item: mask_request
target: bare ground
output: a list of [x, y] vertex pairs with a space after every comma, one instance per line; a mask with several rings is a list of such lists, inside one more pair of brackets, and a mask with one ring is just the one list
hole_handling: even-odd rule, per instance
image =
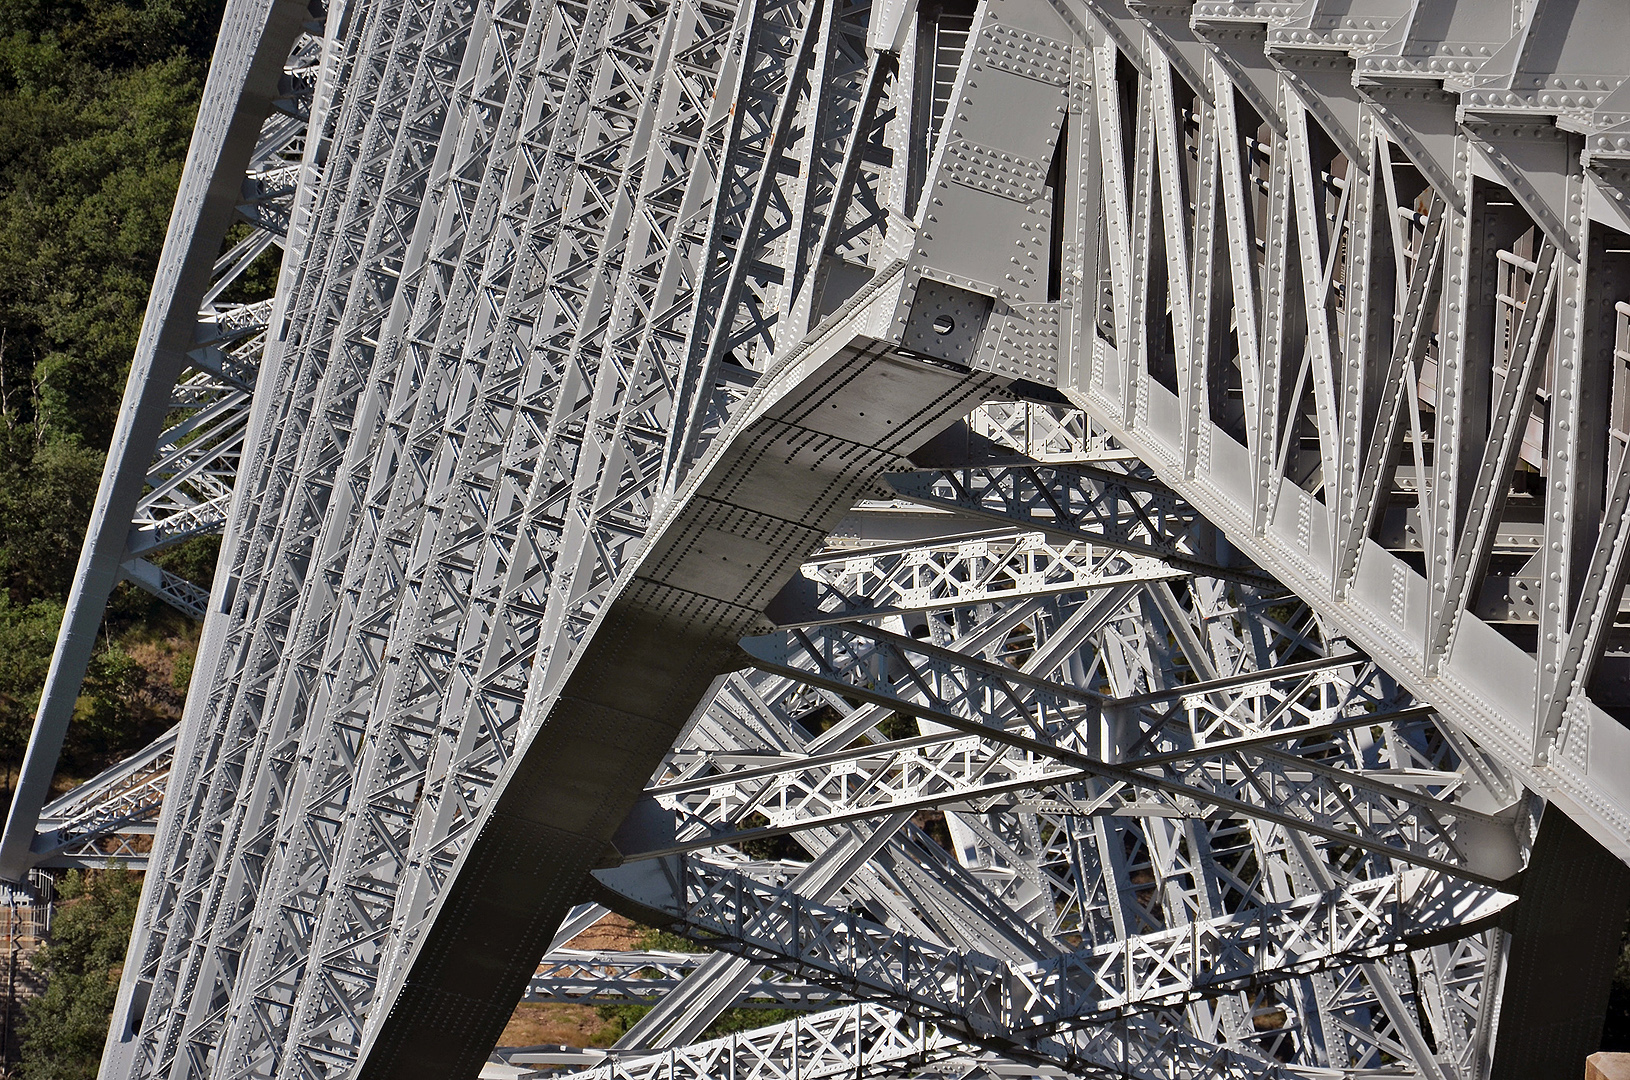
[[[557, 1044], [578, 1047], [610, 1046], [619, 1032], [619, 1025], [603, 1020], [593, 1006], [561, 1003], [520, 1003], [498, 1041], [498, 1046], [511, 1047]], [[640, 939], [647, 929], [613, 912], [572, 940], [568, 947], [585, 950], [638, 950]]]

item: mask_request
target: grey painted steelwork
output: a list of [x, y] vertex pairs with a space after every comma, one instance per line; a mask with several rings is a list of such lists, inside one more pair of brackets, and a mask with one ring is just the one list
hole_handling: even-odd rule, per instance
[[[705, 954], [680, 952], [617, 952], [551, 949], [528, 981], [524, 1002], [635, 1003], [652, 1004], [673, 991], [681, 980], [692, 975], [703, 962]], [[810, 1010], [825, 1008], [844, 1000], [840, 992], [796, 978], [760, 978], [733, 1000], [736, 1007], [751, 1008]]]
[[[1260, 71], [1274, 86], [1217, 104], [1196, 187], [1218, 187], [1235, 267], [1206, 277], [1204, 307], [1269, 288], [1287, 299], [1254, 307], [1260, 322], [1233, 335], [1250, 347], [1189, 361], [1188, 340], [1223, 333], [1214, 317], [1180, 313], [1173, 340], [1186, 344], [1163, 359], [1128, 329], [1139, 270], [1115, 250], [1131, 219], [1110, 214], [1109, 243], [1092, 251], [1117, 323], [1084, 337], [1069, 390], [1251, 557], [1298, 590], [1407, 683], [1499, 755], [1536, 791], [1561, 803], [1608, 848], [1627, 855], [1625, 729], [1585, 693], [1591, 670], [1607, 652], [1614, 590], [1616, 532], [1601, 533], [1612, 437], [1597, 444], [1574, 435], [1580, 393], [1604, 405], [1611, 399], [1616, 300], [1567, 295], [1560, 306], [1601, 320], [1551, 331], [1550, 292], [1555, 271], [1574, 287], [1618, 288], [1608, 249], [1618, 217], [1591, 225], [1588, 210], [1572, 216], [1598, 247], [1552, 231], [1554, 218], [1532, 194], [1533, 171], [1515, 175], [1494, 147], [1511, 135], [1498, 118], [1524, 94], [1466, 89], [1466, 123], [1454, 124], [1454, 95], [1393, 100], [1432, 72], [1455, 88], [1478, 65], [1432, 58], [1460, 50], [1459, 42], [1406, 42], [1413, 18], [1390, 23], [1400, 42], [1371, 42], [1345, 19], [1279, 22], [1258, 42], [1250, 10], [1204, 4], [1179, 36], [1197, 44], [1219, 39], [1183, 92], [1216, 97], [1236, 64]], [[1154, 49], [1177, 24], [1104, 12], [1095, 100], [1106, 207], [1121, 198], [1120, 94], [1134, 96], [1154, 154], [1161, 100], [1175, 91], [1112, 68], [1119, 34], [1131, 30]], [[1312, 97], [1297, 73], [1330, 64], [1359, 51], [1347, 112]], [[1524, 123], [1550, 125], [1590, 125], [1590, 107], [1545, 91], [1526, 107]], [[1523, 408], [1560, 424], [1547, 439], [1559, 458], [1539, 457], [1520, 470]], [[1515, 568], [1489, 580], [1512, 597], [1504, 635], [1479, 615], [1477, 589], [1496, 564]], [[1557, 17], [1594, 25], [1586, 7], [1562, 17], [1540, 4], [1511, 48], [1539, 33], [1576, 41]], [[1600, 158], [1589, 167], [1556, 165], [1606, 214]], [[1259, 221], [1242, 183], [1260, 179], [1275, 210]], [[1449, 121], [1430, 144], [1404, 133], [1430, 116]], [[1402, 321], [1397, 335], [1367, 325], [1395, 303]], [[1180, 188], [1156, 191], [1155, 171], [1135, 198], [1173, 200]], [[1496, 529], [1501, 517], [1538, 519], [1532, 533]], [[1560, 479], [1590, 461], [1602, 486]], [[1239, 113], [1247, 104], [1273, 136], [1264, 143]], [[1506, 372], [1529, 364], [1527, 397]], [[1404, 522], [1400, 537], [1383, 529], [1389, 512]], [[1587, 368], [1602, 386], [1569, 385]], [[1286, 71], [1248, 56], [1265, 48]], [[1164, 50], [1154, 72], [1178, 71]], [[1599, 249], [1596, 274], [1577, 262]], [[1532, 587], [1531, 619], [1517, 597]], [[1432, 253], [1446, 243], [1453, 266]], [[1550, 390], [1533, 381], [1550, 369]]]
[[1510, 899], [1486, 887], [1398, 877], [1375, 880], [1330, 895], [1301, 897], [1285, 904], [1149, 935], [1135, 935], [1094, 948], [1015, 965], [968, 949], [949, 949], [834, 908], [808, 903], [794, 891], [758, 883], [745, 874], [687, 857], [627, 874], [602, 870], [598, 876], [620, 896], [655, 911], [663, 921], [677, 921], [704, 941], [725, 939], [725, 947], [765, 962], [811, 973], [854, 994], [949, 1021], [975, 1039], [1011, 1052], [1047, 1057], [1031, 1040], [1061, 1027], [1094, 1025], [1118, 1017], [1282, 977], [1285, 970], [1307, 973], [1409, 950], [1411, 941], [1441, 937], [1446, 929], [1470, 934], [1488, 926]]
[[[0, 854], [0, 875], [113, 854], [150, 870], [102, 1071], [105, 1078], [473, 1076], [546, 955], [597, 918], [586, 891], [713, 945], [598, 1066], [597, 1076], [969, 1075], [1302, 1076], [1394, 1069], [1432, 1080], [1481, 1080], [1579, 1056], [1589, 1025], [1515, 1026], [1572, 969], [1599, 990], [1607, 930], [1557, 943], [1544, 927], [1581, 907], [1563, 867], [1596, 881], [1598, 930], [1617, 919], [1630, 843], [1629, 640], [1618, 626], [1630, 547], [1630, 194], [1625, 23], [1593, 2], [980, 0], [339, 0], [328, 7], [232, 0], [73, 598]], [[120, 575], [205, 618], [186, 716], [175, 736], [45, 808], [45, 791], [103, 604]], [[867, 999], [723, 1041], [702, 1036], [731, 1002], [774, 986]], [[222, 562], [208, 597], [147, 559], [166, 544], [219, 529]], [[275, 298], [222, 310], [220, 290], [274, 244], [285, 252]], [[259, 231], [223, 252], [234, 211]], [[633, 982], [617, 959], [603, 993]]]
[[[947, 686], [929, 668], [901, 663], [897, 653], [890, 658], [899, 681], [886, 705], [861, 705], [852, 720], [836, 724], [815, 743], [803, 747], [806, 758], [787, 758], [786, 751], [800, 746], [798, 721], [787, 720], [781, 728], [765, 726], [770, 716], [808, 714], [824, 707], [824, 700], [810, 692], [826, 680], [783, 677], [783, 667], [726, 684], [669, 761], [676, 778], [660, 782], [650, 790], [660, 803], [678, 799], [681, 828], [696, 829], [696, 817], [723, 822], [762, 812], [773, 821], [799, 816], [808, 822], [755, 831], [758, 836], [772, 831], [793, 832], [803, 843], [811, 830], [873, 804], [881, 811], [902, 805], [891, 800], [901, 781], [912, 785], [906, 797], [947, 808], [959, 861], [980, 876], [978, 882], [963, 879], [948, 893], [949, 881], [921, 877], [924, 852], [938, 850], [919, 835], [897, 853], [887, 847], [871, 857], [875, 865], [848, 887], [849, 908], [927, 941], [944, 941], [962, 952], [1032, 962], [1082, 939], [1105, 942], [1106, 955], [1120, 956], [1116, 943], [1140, 926], [1168, 933], [1187, 924], [1188, 903], [1215, 903], [1213, 910], [1249, 911], [1257, 904], [1273, 905], [1275, 896], [1291, 902], [1299, 887], [1321, 892], [1331, 888], [1330, 868], [1344, 863], [1337, 843], [1314, 855], [1306, 834], [1291, 843], [1271, 826], [1241, 847], [1243, 838], [1222, 822], [1220, 831], [1187, 833], [1174, 847], [1168, 825], [1191, 815], [1151, 800], [1117, 800], [1118, 784], [1100, 791], [1071, 789], [1068, 784], [1083, 778], [1079, 770], [1063, 770], [1049, 777], [1038, 773], [1033, 787], [1045, 788], [1031, 797], [1004, 791], [1006, 776], [991, 775], [989, 802], [959, 803], [954, 788], [962, 775], [982, 776], [979, 756], [953, 753], [920, 763], [910, 755], [950, 749], [956, 737], [939, 725], [930, 725], [939, 733], [870, 747], [860, 744], [845, 753], [820, 752], [856, 738], [901, 707], [922, 716], [936, 714], [916, 707], [929, 686]], [[940, 623], [932, 633], [953, 649], [997, 649], [996, 655], [1007, 655], [1015, 624], [1046, 638], [1025, 640], [1022, 646], [1030, 656], [1022, 668], [1043, 673], [1059, 672], [1067, 680], [1050, 688], [1056, 708], [1074, 711], [1066, 730], [1091, 725], [1080, 705], [1080, 671], [1120, 672], [1127, 658], [1152, 647], [1170, 649], [1172, 640], [1183, 637], [1182, 622], [1167, 630], [1158, 620], [1165, 601], [1177, 618], [1186, 609], [1168, 593], [1156, 602], [1155, 597], [1109, 593], [1101, 602], [1070, 602], [1061, 610], [1045, 611], [1036, 606], [1059, 601], [1032, 600], [963, 638], [948, 637], [955, 629]], [[1352, 693], [1338, 688], [1354, 685], [1351, 655], [1324, 662], [1277, 664], [1285, 680], [1276, 691], [1271, 680], [1237, 678], [1191, 682], [1188, 693], [1157, 693], [1140, 697], [1122, 693], [1127, 706], [1152, 710], [1143, 721], [1154, 732], [1181, 739], [1228, 738], [1228, 716], [1290, 724], [1289, 731], [1318, 732], [1319, 712], [1288, 721], [1273, 704], [1288, 688], [1297, 700], [1315, 683], [1334, 691], [1322, 700], [1327, 716], [1340, 716]], [[1388, 1038], [1387, 1002], [1399, 1016], [1407, 1009], [1402, 999], [1388, 995], [1393, 974], [1373, 964], [1365, 970], [1347, 975], [1342, 982], [1296, 988], [1295, 980], [1288, 980], [1270, 997], [1277, 1007], [1261, 1011], [1284, 1019], [1274, 1031], [1284, 1049], [1295, 1039], [1308, 1051], [1316, 1047], [1337, 1060], [1364, 1061], [1366, 1053], [1399, 1053], [1401, 1037]], [[1213, 1034], [1214, 1042], [1183, 1043], [1193, 1039], [1192, 1018], [1172, 1022], [1168, 1013], [1145, 1016], [1131, 1041], [1166, 1048], [1151, 1069], [1156, 1076], [1213, 1067], [1249, 1028], [1235, 1027], [1233, 1038], [1224, 1024], [1232, 1010], [1224, 1005], [1202, 1022], [1199, 1030]], [[1455, 998], [1432, 1003], [1434, 1031], [1464, 1031], [1467, 1051], [1477, 1052], [1477, 990], [1485, 971], [1481, 957], [1484, 942], [1479, 936], [1414, 958], [1428, 978], [1457, 986], [1456, 995], [1467, 992], [1466, 978], [1473, 978], [1470, 996], [1458, 998], [1461, 1007], [1471, 1005], [1471, 1015], [1462, 1017], [1443, 1007]], [[762, 949], [779, 931], [775, 914], [752, 936], [744, 918], [741, 931], [726, 930], [745, 908], [710, 901], [707, 910], [714, 916], [692, 926], [711, 942], [724, 930], [723, 948]], [[846, 677], [865, 678], [877, 670], [880, 650], [856, 647], [879, 639], [878, 635], [838, 634], [829, 645], [822, 639], [841, 627], [806, 630], [825, 662], [847, 657]], [[968, 710], [974, 715], [1004, 716], [1004, 709], [990, 710], [981, 687], [990, 685], [990, 668], [959, 664], [943, 670], [957, 681], [956, 696], [938, 704], [938, 714], [947, 720], [946, 710]], [[1192, 644], [1183, 661], [1202, 673], [1232, 655], [1250, 667], [1249, 653], [1239, 654], [1227, 635]], [[1186, 865], [1193, 882], [1169, 893], [1150, 884], [1140, 887], [1141, 866], [1164, 867], [1167, 875]], [[1439, 758], [1438, 767], [1387, 770], [1395, 779], [1410, 775], [1461, 778], [1487, 768], [1487, 762], [1457, 767]], [[819, 978], [822, 964], [800, 965], [805, 948], [791, 947], [752, 955], [792, 966], [801, 976]], [[1150, 657], [1130, 668], [1137, 676], [1169, 680], [1177, 673]], [[1343, 1026], [1350, 1032], [1356, 1015], [1358, 1028], [1375, 1033], [1376, 1041], [1366, 1050], [1343, 1044]], [[1006, 714], [1028, 726], [1044, 682]], [[1396, 721], [1390, 752], [1402, 749], [1403, 742], [1431, 730]], [[1295, 626], [1281, 627], [1275, 649], [1297, 649], [1305, 639]], [[629, 851], [662, 850], [664, 845], [630, 835], [618, 841]], [[785, 887], [786, 871], [740, 867], [747, 875], [770, 873], [765, 888]], [[1012, 936], [1017, 926], [1041, 927], [1053, 944]], [[1237, 875], [1241, 856], [1264, 873], [1244, 885]], [[1324, 1013], [1302, 1014], [1293, 1003], [1300, 992], [1309, 1005], [1323, 998]], [[1133, 726], [1123, 736], [1127, 745], [1157, 748]], [[1188, 844], [1199, 844], [1212, 853], [1196, 865], [1183, 853]], [[664, 873], [636, 870], [650, 863], [630, 864], [637, 880], [664, 880]], [[1056, 854], [1047, 859], [1031, 846], [1046, 835]], [[1259, 1056], [1254, 1066], [1236, 1061], [1228, 1068], [1261, 1071], [1271, 1067]], [[1092, 1043], [1098, 1049], [1083, 1055], [1102, 1064], [1108, 1043]], [[772, 741], [754, 753], [744, 753], [756, 734]], [[1226, 592], [1203, 583], [1197, 594], [1227, 597]], [[1254, 633], [1275, 636], [1272, 620], [1257, 624]], [[1322, 869], [1312, 877], [1298, 877], [1298, 868], [1311, 864]], [[1161, 898], [1184, 898], [1176, 909], [1165, 908]], [[955, 862], [941, 862], [937, 874], [957, 871]], [[1260, 978], [1272, 977], [1259, 957], [1255, 971]], [[827, 970], [825, 976], [853, 990], [849, 982]], [[969, 930], [983, 920], [988, 930], [970, 937]], [[888, 971], [880, 956], [869, 971]], [[845, 930], [836, 936], [850, 942], [860, 940]], [[1365, 769], [1360, 760], [1347, 767], [1354, 774]], [[906, 649], [915, 639], [889, 639]], [[770, 911], [785, 912], [785, 902], [777, 900]], [[1178, 1044], [1189, 1047], [1176, 1058], [1170, 1056]], [[1100, 883], [1076, 875], [1104, 875]], [[1270, 596], [1258, 611], [1276, 606]], [[1212, 615], [1211, 626], [1221, 630], [1222, 622]], [[1240, 627], [1253, 636], [1249, 620]], [[791, 747], [775, 739], [794, 738]], [[645, 817], [647, 833], [655, 819]], [[986, 890], [994, 886], [1000, 891], [993, 897]], [[1321, 1035], [1320, 1023], [1333, 1025]], [[1250, 1013], [1233, 1013], [1234, 1022]], [[1211, 885], [1198, 884], [1214, 874]], [[1208, 609], [1196, 604], [1196, 615]]]
[[[680, 1077], [763, 1078], [872, 1077], [915, 1072], [958, 1076], [986, 1063], [976, 1048], [957, 1042], [930, 1024], [909, 1020], [887, 1009], [866, 1003], [857, 1004], [756, 1029], [743, 1034], [698, 1042], [677, 1053], [610, 1055], [604, 1063], [576, 1075], [597, 1080], [676, 1080]], [[518, 1066], [576, 1064], [604, 1054], [520, 1052], [505, 1058]]]
[[31, 856], [39, 867], [100, 867], [112, 860], [128, 867], [146, 869], [145, 844], [150, 844], [172, 770], [178, 732], [174, 728], [143, 749], [43, 807]]

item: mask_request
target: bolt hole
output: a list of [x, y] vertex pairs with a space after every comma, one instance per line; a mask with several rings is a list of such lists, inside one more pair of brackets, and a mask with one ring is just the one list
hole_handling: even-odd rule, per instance
[[933, 332], [939, 335], [946, 335], [952, 332], [955, 328], [955, 321], [950, 315], [940, 315], [935, 318], [931, 325]]

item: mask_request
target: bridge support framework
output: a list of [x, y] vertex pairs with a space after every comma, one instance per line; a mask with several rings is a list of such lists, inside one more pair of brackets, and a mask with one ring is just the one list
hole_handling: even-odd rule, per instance
[[[764, 967], [865, 1001], [754, 1037], [740, 1060], [755, 1069], [1110, 1071], [1133, 1076], [1286, 1076], [1403, 1066], [1432, 1079], [1510, 1077], [1587, 1051], [1591, 1029], [1540, 1009], [1599, 1004], [1630, 857], [1630, 736], [1622, 725], [1630, 460], [1630, 235], [1624, 23], [1605, 2], [1309, 3], [986, 0], [973, 5], [812, 0], [350, 0], [325, 9], [232, 0], [96, 515], [0, 857], [0, 874], [122, 850], [163, 801], [103, 1077], [473, 1075], [591, 875], [606, 897], [717, 946], [616, 1060], [735, 1072], [735, 1048], [699, 1036]], [[120, 574], [207, 614], [185, 718], [175, 737], [39, 814], [100, 607]], [[225, 539], [208, 603], [144, 559], [156, 547], [216, 527]], [[286, 252], [275, 298], [231, 313], [211, 306], [223, 283], [274, 241]], [[266, 226], [255, 250], [220, 252], [231, 210]]]

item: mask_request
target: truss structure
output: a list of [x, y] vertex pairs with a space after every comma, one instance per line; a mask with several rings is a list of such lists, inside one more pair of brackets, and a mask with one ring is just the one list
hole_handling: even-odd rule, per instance
[[[103, 487], [0, 854], [0, 875], [121, 858], [149, 872], [101, 1073], [104, 1079], [474, 1077], [521, 999], [651, 1005], [612, 1049], [501, 1048], [502, 1062], [603, 1077], [1030, 1076], [1496, 1079], [1565, 1071], [1595, 1046], [1630, 885], [1630, 702], [1623, 608], [1630, 499], [1630, 27], [1606, 0], [886, 0], [231, 0]], [[163, 741], [48, 806], [49, 779], [109, 591], [122, 576], [205, 619], [184, 722]], [[609, 908], [691, 939], [699, 953], [574, 951], [570, 940]], [[223, 535], [208, 595], [148, 557], [205, 531]], [[274, 247], [283, 259], [275, 296], [225, 308], [225, 288]], [[710, 1038], [727, 1008], [796, 1009], [795, 1019]]]

